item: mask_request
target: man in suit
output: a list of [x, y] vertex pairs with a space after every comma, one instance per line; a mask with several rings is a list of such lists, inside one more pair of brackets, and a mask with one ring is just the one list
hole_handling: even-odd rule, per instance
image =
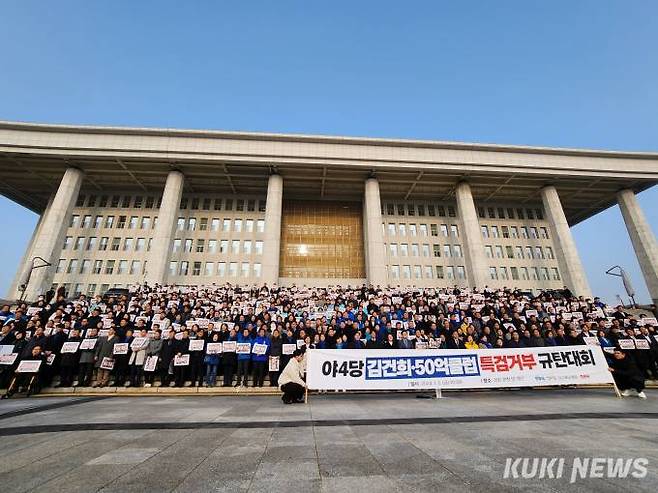
[[107, 385], [110, 377], [111, 369], [100, 368], [104, 358], [109, 358], [113, 359], [114, 344], [120, 341], [116, 335], [114, 327], [109, 327], [108, 334], [106, 337], [100, 337], [96, 345], [94, 360], [95, 362], [95, 366], [98, 370], [97, 381], [92, 387], [103, 387]]
[[446, 344], [447, 348], [450, 349], [465, 349], [464, 343], [463, 342], [459, 337], [459, 332], [454, 330], [451, 334], [451, 335]]
[[408, 332], [407, 330], [403, 330], [402, 333], [402, 337], [398, 342], [398, 348], [401, 349], [413, 349], [414, 346], [412, 341], [409, 339]]

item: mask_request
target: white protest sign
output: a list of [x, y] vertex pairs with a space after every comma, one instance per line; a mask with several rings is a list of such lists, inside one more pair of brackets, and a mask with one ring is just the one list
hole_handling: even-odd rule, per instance
[[265, 355], [267, 351], [267, 346], [266, 344], [262, 344], [256, 343], [253, 347], [252, 352], [257, 355]]
[[250, 354], [251, 352], [251, 343], [244, 343], [238, 342], [237, 345], [237, 351], [236, 349], [237, 354]]
[[113, 370], [115, 362], [113, 358], [109, 357], [104, 357], [102, 361], [101, 362], [100, 369], [107, 370]]
[[211, 342], [206, 345], [206, 354], [211, 355], [217, 354], [221, 354], [222, 352], [222, 343], [220, 342]]
[[584, 341], [586, 345], [600, 345], [599, 341], [597, 337], [583, 337], [583, 341]]
[[635, 342], [636, 348], [639, 349], [647, 350], [650, 349], [650, 346], [648, 341], [644, 339], [636, 339]]
[[16, 370], [17, 373], [36, 373], [39, 371], [42, 361], [40, 360], [22, 360], [19, 364]]
[[297, 348], [296, 344], [282, 344], [282, 354], [287, 355], [292, 355]]
[[46, 363], [48, 366], [52, 366], [56, 357], [56, 354], [54, 353], [50, 353], [46, 358]]
[[189, 342], [189, 351], [203, 351], [205, 341], [202, 339], [191, 339]]
[[190, 357], [189, 353], [184, 355], [176, 355], [174, 359], [174, 366], [188, 366], [189, 364]]
[[75, 353], [78, 349], [80, 345], [80, 342], [65, 342], [62, 346], [61, 351], [60, 351], [62, 354], [67, 353]]
[[96, 338], [86, 338], [88, 339], [83, 339], [80, 345], [79, 349], [82, 350], [87, 350], [94, 349], [96, 344], [97, 340]]
[[229, 352], [236, 352], [237, 350], [237, 342], [235, 341], [225, 341], [223, 342], [223, 346], [222, 348], [224, 353]]
[[128, 353], [129, 345], [128, 343], [115, 343], [113, 347], [113, 354], [116, 355], [123, 355]]
[[14, 345], [10, 345], [4, 344], [5, 345], [0, 345], [0, 355], [3, 354], [9, 354], [13, 352]]
[[5, 354], [0, 354], [0, 365], [10, 365], [14, 364], [15, 361], [18, 356], [18, 353], [3, 353]]
[[145, 372], [153, 372], [155, 371], [157, 367], [158, 357], [156, 356], [148, 356], [145, 361], [144, 366], [144, 368], [143, 368]]
[[280, 358], [277, 356], [270, 356], [269, 359], [269, 371], [271, 372], [275, 372], [279, 371]]
[[635, 349], [635, 343], [633, 339], [619, 339], [618, 342], [620, 348], [623, 349], [627, 350], [631, 349]]
[[149, 341], [149, 337], [135, 337], [132, 342], [131, 341], [130, 348], [134, 351], [145, 349], [148, 345]]

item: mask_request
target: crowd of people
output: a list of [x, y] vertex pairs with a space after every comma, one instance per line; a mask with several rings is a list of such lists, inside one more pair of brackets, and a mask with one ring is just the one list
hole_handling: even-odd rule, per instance
[[[610, 354], [611, 367], [624, 365], [615, 378], [628, 371], [635, 375], [632, 386], [623, 386], [642, 392], [644, 378], [658, 379], [658, 337], [655, 317], [631, 317], [621, 306], [610, 307], [600, 301], [574, 297], [569, 293], [543, 293], [534, 297], [514, 289], [417, 289], [361, 287], [331, 287], [323, 288], [263, 286], [244, 288], [227, 284], [219, 286], [134, 286], [128, 295], [69, 299], [63, 291], [42, 295], [33, 304], [22, 303], [13, 308], [5, 304], [0, 311], [0, 388], [10, 387], [8, 395], [31, 383], [34, 391], [47, 386], [69, 387], [142, 386], [284, 386], [293, 382], [295, 391], [284, 396], [284, 401], [297, 401], [303, 381], [294, 376], [302, 371], [304, 349], [402, 349], [425, 348], [469, 349], [557, 346], [598, 343], [604, 348], [620, 348], [620, 339], [647, 341], [636, 346], [643, 349], [618, 351], [622, 356]], [[41, 361], [34, 373], [16, 372], [22, 361]], [[293, 369], [285, 371], [291, 359]]]

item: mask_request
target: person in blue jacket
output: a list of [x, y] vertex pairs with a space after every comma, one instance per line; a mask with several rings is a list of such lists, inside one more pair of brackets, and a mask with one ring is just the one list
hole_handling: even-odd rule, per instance
[[252, 351], [257, 344], [267, 346], [264, 354], [258, 354], [252, 353], [252, 359], [254, 371], [253, 387], [263, 387], [264, 380], [268, 358], [270, 351], [271, 341], [266, 335], [265, 328], [261, 327], [258, 332], [258, 335], [255, 339], [252, 346]]
[[[241, 386], [248, 386], [249, 366], [251, 359], [251, 352], [248, 353], [239, 353], [237, 356], [237, 381], [235, 385], [236, 387]], [[241, 333], [238, 334], [237, 340], [238, 344], [243, 343], [250, 343], [253, 347], [253, 339], [248, 328], [244, 328]]]

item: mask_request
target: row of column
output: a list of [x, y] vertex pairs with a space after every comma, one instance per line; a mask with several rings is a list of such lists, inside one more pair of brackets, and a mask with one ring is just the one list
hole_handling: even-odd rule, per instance
[[[32, 300], [47, 290], [52, 283], [55, 267], [60, 255], [70, 216], [77, 200], [83, 177], [82, 170], [72, 167], [67, 169], [57, 190], [39, 221], [15, 279], [10, 296], [16, 296], [20, 284], [28, 284], [24, 299]], [[146, 280], [151, 284], [165, 284], [172, 243], [174, 237], [184, 183], [184, 174], [172, 169], [167, 177], [147, 265]], [[546, 216], [552, 231], [559, 265], [565, 285], [577, 296], [592, 297], [591, 291], [556, 189], [551, 185], [540, 190]], [[658, 248], [653, 234], [632, 190], [623, 190], [618, 193], [618, 202], [652, 299], [658, 303]], [[477, 213], [470, 185], [465, 180], [456, 186], [456, 201], [460, 218], [468, 279], [472, 286], [482, 287], [489, 283], [489, 271]], [[385, 286], [387, 282], [381, 200], [378, 180], [372, 176], [366, 180], [363, 197], [366, 274], [368, 282], [373, 285]], [[262, 281], [270, 285], [278, 282], [279, 274], [283, 181], [280, 175], [274, 174], [269, 177], [266, 201]], [[52, 266], [30, 270], [32, 260], [38, 256]]]

